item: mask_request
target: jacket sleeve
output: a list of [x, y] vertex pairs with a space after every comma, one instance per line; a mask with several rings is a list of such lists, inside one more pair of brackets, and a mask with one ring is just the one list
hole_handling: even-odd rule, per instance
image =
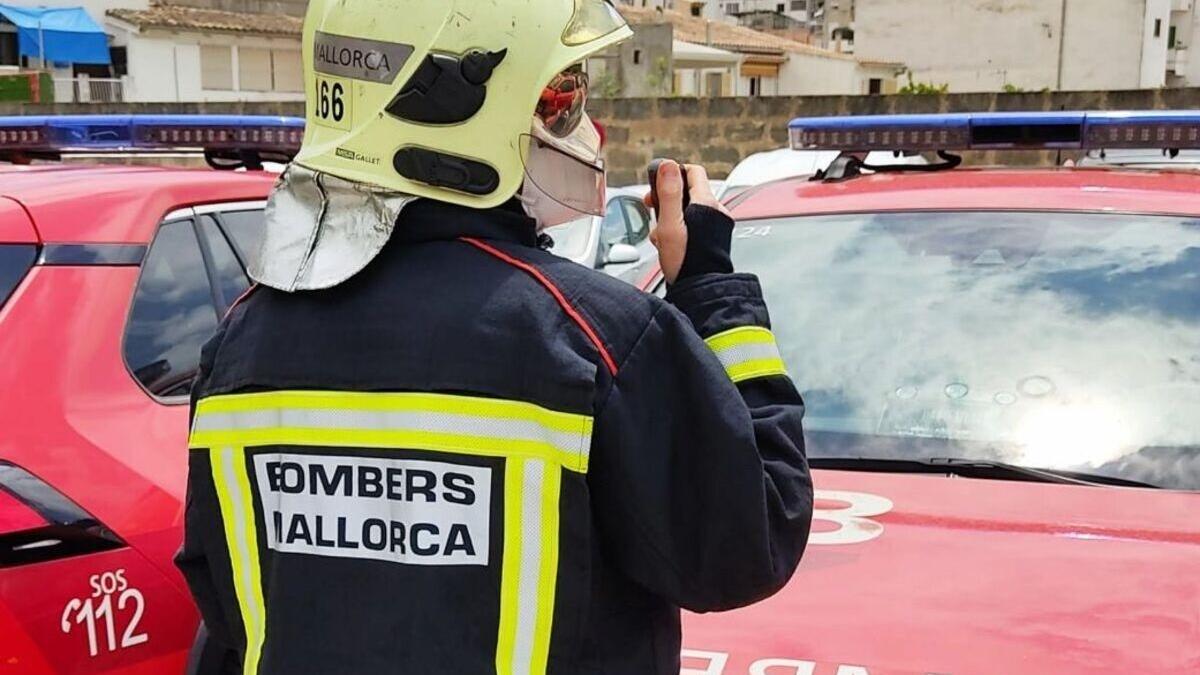
[[811, 523], [813, 497], [802, 432], [803, 401], [785, 371], [769, 329], [769, 318], [757, 279], [751, 275], [706, 272], [675, 283], [617, 372], [613, 386], [597, 413], [594, 457], [589, 481], [603, 548], [631, 578], [650, 590], [691, 611], [725, 610], [749, 604], [775, 593], [791, 578], [805, 548]]
[[[237, 625], [232, 625], [222, 608], [215, 575], [220, 571], [229, 576], [229, 557], [225, 544], [219, 504], [213, 480], [209, 454], [205, 449], [188, 449], [188, 476], [184, 520], [184, 541], [175, 558], [175, 564], [183, 574], [200, 612], [202, 621], [189, 660], [187, 675], [231, 675], [241, 670], [233, 630], [240, 630], [240, 619], [233, 617]], [[223, 328], [204, 346], [198, 374], [192, 390], [190, 419], [194, 419], [197, 401], [211, 368], [223, 332]]]

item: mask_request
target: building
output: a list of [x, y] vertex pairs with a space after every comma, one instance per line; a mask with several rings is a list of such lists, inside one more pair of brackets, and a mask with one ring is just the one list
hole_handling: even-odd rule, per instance
[[107, 26], [113, 35], [113, 43], [127, 51], [127, 101], [303, 101], [304, 95], [301, 55], [302, 18], [285, 14], [250, 13], [182, 6], [154, 6], [146, 9], [110, 9], [107, 13]]
[[857, 0], [853, 9], [854, 53], [858, 58], [906, 63], [915, 82], [948, 86], [951, 92], [1018, 90], [1112, 90], [1150, 88], [1200, 82], [1186, 53], [1194, 31], [1196, 10], [1190, 0], [918, 0]]
[[854, 53], [855, 0], [811, 0], [810, 19], [811, 30], [819, 37], [819, 44], [832, 50], [847, 53]]
[[[114, 0], [84, 0], [82, 7], [79, 0], [8, 0], [0, 5], [0, 73], [7, 81], [26, 80], [34, 76], [35, 71], [45, 71], [51, 91], [26, 100], [83, 101], [123, 101], [124, 51], [112, 44], [102, 25], [104, 12]], [[38, 82], [46, 76], [36, 76]]]
[[1200, 86], [1200, 53], [1193, 49], [1193, 41], [1200, 38], [1200, 10], [1194, 0], [1174, 0], [1171, 4], [1171, 12], [1167, 38], [1167, 71], [1166, 84], [1173, 87], [1184, 86]]
[[[735, 63], [727, 57], [718, 65], [707, 67], [672, 55], [672, 59], [655, 61], [658, 65], [669, 64], [673, 84], [667, 93], [708, 96], [722, 95], [733, 96], [820, 95], [887, 93], [895, 91], [897, 77], [904, 67], [880, 58], [872, 62], [861, 62], [853, 56], [824, 49], [776, 35], [721, 21], [707, 19], [684, 12], [622, 5], [621, 10], [634, 29], [635, 35], [651, 30], [660, 31], [659, 43], [664, 45], [661, 26], [670, 25], [673, 43], [686, 50], [690, 44], [736, 56], [739, 60]], [[638, 95], [624, 88], [619, 88], [620, 95]], [[645, 59], [647, 54], [632, 54], [633, 59]], [[610, 55], [606, 72], [612, 72]]]

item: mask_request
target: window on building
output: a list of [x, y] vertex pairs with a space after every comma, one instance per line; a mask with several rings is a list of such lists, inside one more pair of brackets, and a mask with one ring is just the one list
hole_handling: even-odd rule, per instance
[[269, 49], [238, 47], [238, 54], [239, 90], [246, 91], [270, 91], [272, 87], [272, 76], [271, 53]]
[[791, 0], [791, 11], [807, 11], [807, 0]]
[[733, 15], [739, 13], [739, 3], [727, 3], [725, 7], [727, 14]]
[[232, 47], [225, 46], [201, 45], [200, 50], [201, 72], [201, 87], [206, 90], [233, 90], [233, 72]]
[[868, 94], [873, 95], [877, 95], [882, 93], [882, 78], [870, 78], [868, 81]]
[[749, 94], [751, 97], [762, 96], [762, 84], [761, 77], [749, 77]]
[[724, 78], [722, 73], [714, 73], [710, 72], [705, 75], [705, 95], [712, 97], [722, 96], [724, 94], [723, 89]]
[[641, 50], [635, 49], [633, 52], [633, 64], [638, 66], [641, 62]]
[[785, 12], [787, 6], [783, 3], [777, 3], [776, 6], [776, 12], [781, 14]]
[[121, 77], [128, 74], [127, 59], [127, 48], [122, 46], [120, 47], [110, 47], [109, 51], [111, 60], [112, 74], [115, 77]]
[[697, 4], [692, 4], [690, 7], [691, 16], [696, 17], [701, 17], [702, 13], [703, 5]]
[[20, 65], [20, 61], [18, 52], [17, 32], [13, 32], [3, 31], [4, 26], [0, 26], [0, 65], [9, 66]]
[[1154, 26], [1154, 34], [1153, 32], [1155, 38], [1161, 37], [1161, 33], [1162, 21], [1161, 19], [1155, 19]]
[[272, 64], [274, 84], [274, 90], [284, 92], [302, 92], [304, 88], [301, 55], [299, 51], [285, 50], [272, 50]]
[[1169, 28], [1168, 39], [1168, 48], [1176, 48], [1177, 31], [1177, 27], [1173, 25]]

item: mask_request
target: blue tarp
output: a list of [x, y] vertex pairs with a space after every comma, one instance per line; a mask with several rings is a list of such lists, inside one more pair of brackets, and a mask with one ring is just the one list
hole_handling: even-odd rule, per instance
[[[19, 7], [0, 4], [0, 17], [14, 24], [18, 30], [18, 49], [20, 55], [35, 58], [43, 57], [48, 61], [59, 63], [99, 64], [111, 64], [107, 38], [103, 30], [87, 13], [82, 7], [51, 8]], [[40, 43], [44, 38], [44, 54]]]

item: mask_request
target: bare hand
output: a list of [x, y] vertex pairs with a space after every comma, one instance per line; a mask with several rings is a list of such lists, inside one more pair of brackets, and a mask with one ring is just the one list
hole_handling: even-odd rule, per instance
[[[659, 168], [657, 175], [657, 226], [651, 234], [651, 242], [658, 248], [660, 264], [668, 284], [674, 283], [682, 266], [687, 248], [687, 228], [684, 217], [682, 194], [683, 183], [679, 164], [668, 159]], [[687, 172], [690, 202], [707, 206], [728, 214], [727, 210], [713, 195], [706, 171], [702, 166], [688, 164], [683, 166]], [[648, 207], [654, 207], [649, 193], [642, 199]]]

